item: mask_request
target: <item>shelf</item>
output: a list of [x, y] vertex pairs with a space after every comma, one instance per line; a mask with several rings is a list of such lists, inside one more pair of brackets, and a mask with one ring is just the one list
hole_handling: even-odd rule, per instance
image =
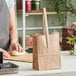
[[[31, 15], [42, 15], [42, 10], [38, 11], [33, 11], [35, 10], [27, 12], [26, 11], [26, 16]], [[51, 11], [47, 12], [47, 14], [57, 14], [57, 12], [49, 12]], [[71, 12], [60, 12], [63, 14], [71, 14]], [[23, 12], [20, 10], [18, 10], [18, 14], [21, 14]]]
[[[24, 30], [28, 31], [37, 30], [41, 30], [43, 28], [41, 27], [28, 27]], [[48, 27], [48, 29], [62, 29], [64, 27], [62, 26], [54, 26], [56, 27], [50, 26], [52, 27]], [[22, 31], [24, 29], [22, 28], [17, 28], [18, 31]]]
[[[25, 8], [26, 10], [25, 4], [26, 6], [25, 1], [26, 0], [22, 0], [22, 9], [17, 11], [18, 16], [19, 15], [22, 15], [22, 21], [23, 19], [22, 23], [23, 23], [21, 28], [17, 28], [18, 31], [22, 31], [23, 37], [22, 41], [23, 39], [23, 46], [24, 50], [26, 47], [29, 48], [29, 47], [25, 46], [25, 42], [26, 32], [29, 31], [38, 30], [42, 30], [42, 27], [26, 27], [26, 16], [28, 16], [33, 15], [31, 16], [36, 15], [42, 15], [43, 14], [42, 10], [38, 11], [34, 11], [26, 12]], [[64, 27], [62, 26], [57, 26], [53, 25], [53, 26], [47, 28], [50, 29], [62, 29]], [[58, 13], [54, 11], [55, 12], [48, 11], [47, 14], [50, 15], [54, 14], [55, 15]], [[71, 12], [60, 12], [63, 14], [71, 14]], [[67, 17], [68, 17], [68, 16], [67, 15]], [[67, 23], [68, 25], [68, 22]]]
[[22, 10], [17, 10], [17, 14], [22, 14]]
[[[34, 11], [26, 12], [26, 14], [31, 15], [42, 15], [42, 10], [38, 11]], [[47, 14], [57, 14], [57, 12], [49, 12], [51, 11], [47, 12]], [[71, 14], [71, 12], [60, 12], [63, 14]]]

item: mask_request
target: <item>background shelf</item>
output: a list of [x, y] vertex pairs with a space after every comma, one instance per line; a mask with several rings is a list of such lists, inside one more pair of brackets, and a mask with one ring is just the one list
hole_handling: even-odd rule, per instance
[[[41, 31], [42, 27], [39, 25], [42, 25], [42, 15], [41, 17], [42, 13], [42, 10], [38, 11], [34, 10], [36, 11], [33, 10], [33, 11], [26, 12], [25, 1], [27, 0], [22, 0], [22, 5], [23, 3], [22, 8], [23, 9], [17, 9], [18, 24], [18, 28], [17, 29], [19, 32], [19, 37], [23, 38], [22, 39], [23, 44], [23, 48], [30, 48], [26, 46], [25, 45], [25, 41], [24, 43], [26, 35], [30, 34], [31, 35], [32, 35], [37, 32], [42, 33], [42, 29]], [[65, 27], [69, 26], [71, 22], [70, 23], [70, 19], [69, 14], [73, 14], [70, 12], [60, 12], [63, 14], [67, 14], [67, 19], [64, 25], [59, 25], [59, 22], [57, 12], [56, 12], [53, 10], [47, 10], [48, 20], [48, 25], [50, 25], [48, 29], [52, 29], [48, 31], [50, 31], [50, 32], [54, 30], [58, 30], [56, 31], [60, 32], [61, 35], [61, 30], [64, 26]], [[54, 7], [48, 2], [51, 0], [47, 1], [48, 0], [41, 0], [42, 2], [42, 7], [46, 6], [44, 7], [48, 8], [49, 7], [48, 4], [49, 4], [52, 6], [50, 8]], [[15, 0], [17, 1], [19, 0]]]
[[[37, 11], [33, 10], [25, 13], [27, 14], [25, 15], [42, 15], [42, 10]], [[57, 14], [57, 12], [53, 11], [54, 12], [48, 11], [47, 14], [52, 15], [50, 14], [54, 15], [52, 14]], [[71, 14], [71, 12], [60, 12], [63, 14]], [[19, 10], [17, 11], [19, 15], [20, 14], [22, 13], [22, 10]]]
[[[41, 27], [26, 27], [26, 29], [24, 30], [28, 31], [37, 30], [41, 30], [43, 28]], [[48, 29], [62, 29], [64, 27], [62, 26], [54, 26], [56, 27], [51, 26], [53, 27], [48, 27]], [[24, 29], [22, 28], [17, 28], [17, 30], [21, 31], [22, 30]]]

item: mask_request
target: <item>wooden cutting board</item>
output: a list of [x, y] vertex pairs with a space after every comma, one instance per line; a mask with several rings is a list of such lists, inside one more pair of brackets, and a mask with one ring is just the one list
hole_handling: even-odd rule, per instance
[[31, 53], [26, 53], [26, 54], [19, 56], [11, 56], [8, 58], [3, 59], [5, 60], [9, 60], [14, 61], [27, 62], [31, 63], [33, 60], [33, 54]]

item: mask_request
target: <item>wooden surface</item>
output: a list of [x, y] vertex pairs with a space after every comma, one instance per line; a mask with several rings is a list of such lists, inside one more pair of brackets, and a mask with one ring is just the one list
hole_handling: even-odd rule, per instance
[[43, 8], [43, 21], [44, 19], [43, 23], [44, 21], [43, 29], [45, 33], [43, 34], [45, 35], [47, 48], [50, 48], [50, 42], [49, 35], [48, 26], [47, 17], [46, 10], [47, 9]]
[[17, 61], [26, 62], [32, 62], [33, 58], [32, 60], [32, 53], [27, 53], [21, 56], [12, 56], [8, 58], [4, 59], [5, 60]]

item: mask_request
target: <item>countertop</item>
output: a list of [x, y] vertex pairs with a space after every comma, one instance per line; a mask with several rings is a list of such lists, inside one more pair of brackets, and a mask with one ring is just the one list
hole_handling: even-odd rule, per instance
[[[19, 66], [19, 72], [15, 74], [7, 74], [7, 75], [2, 75], [2, 76], [76, 76], [76, 56], [73, 55], [69, 55], [68, 51], [67, 52], [61, 52], [61, 63], [62, 63], [62, 68], [60, 70], [47, 70], [47, 71], [37, 71], [32, 69], [32, 63], [26, 63], [26, 62], [16, 62], [16, 61], [4, 61], [4, 62], [11, 62], [17, 64]], [[0, 76], [1, 76], [1, 75]]]

